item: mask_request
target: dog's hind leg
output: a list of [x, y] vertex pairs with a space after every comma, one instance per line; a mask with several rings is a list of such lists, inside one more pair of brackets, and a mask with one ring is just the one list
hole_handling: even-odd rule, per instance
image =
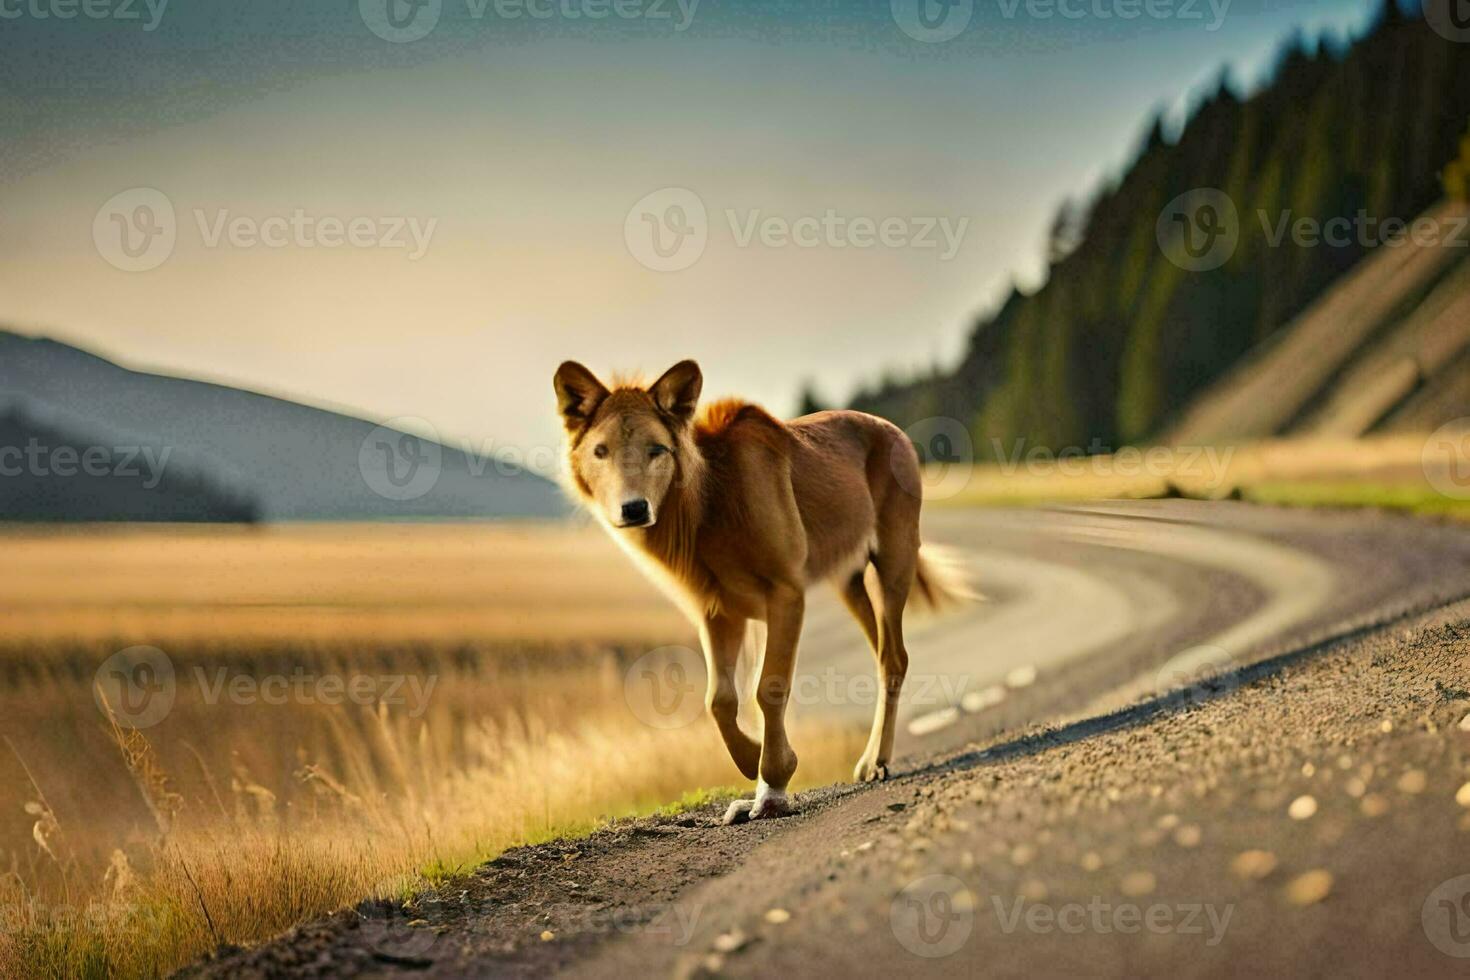
[[[865, 566], [863, 570], [853, 573], [839, 589], [843, 601], [861, 628], [873, 652], [881, 679], [882, 673], [882, 628], [865, 580], [869, 566]], [[854, 771], [854, 778], [857, 782], [880, 777], [873, 770], [882, 743], [886, 712], [886, 699], [881, 692], [875, 705], [873, 722], [866, 748]]]
[[854, 778], [859, 781], [886, 780], [892, 755], [899, 703], [909, 661], [903, 635], [903, 613], [916, 576], [919, 549], [918, 530], [919, 501], [905, 494], [896, 494], [887, 501], [879, 520], [878, 545], [872, 560], [878, 578], [877, 631], [876, 649], [879, 679], [879, 698], [868, 743], [855, 769]]
[[700, 631], [706, 657], [708, 680], [706, 704], [737, 767], [746, 778], [757, 779], [762, 746], [742, 731], [738, 725], [739, 695], [737, 679], [738, 662], [746, 625], [746, 618], [717, 615], [706, 619]]

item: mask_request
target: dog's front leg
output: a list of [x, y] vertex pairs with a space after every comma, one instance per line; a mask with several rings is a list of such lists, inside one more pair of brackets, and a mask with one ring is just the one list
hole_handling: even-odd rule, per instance
[[767, 640], [757, 692], [764, 723], [756, 796], [753, 801], [735, 801], [726, 815], [726, 823], [786, 815], [795, 810], [785, 792], [799, 761], [788, 739], [785, 724], [785, 711], [791, 691], [798, 642], [804, 614], [804, 592], [799, 586], [775, 586], [767, 598]]
[[706, 656], [709, 680], [706, 703], [733, 760], [742, 774], [751, 779], [758, 778], [761, 746], [741, 730], [738, 723], [739, 699], [737, 676], [739, 657], [746, 626], [746, 618], [720, 614], [708, 617], [702, 626], [701, 636]]

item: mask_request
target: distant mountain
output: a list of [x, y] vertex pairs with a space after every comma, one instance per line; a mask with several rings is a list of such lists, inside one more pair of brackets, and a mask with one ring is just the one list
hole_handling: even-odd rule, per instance
[[[1382, 246], [1384, 221], [1409, 222], [1466, 184], [1462, 141], [1470, 127], [1470, 44], [1456, 43], [1389, 0], [1369, 35], [1346, 48], [1324, 42], [1314, 50], [1298, 37], [1289, 42], [1269, 86], [1243, 100], [1225, 82], [1196, 108], [1175, 137], [1157, 122], [1130, 169], [1080, 205], [1063, 207], [1053, 228], [1048, 281], [1031, 295], [1014, 292], [998, 310], [978, 321], [959, 363], [915, 377], [891, 378], [855, 396], [852, 406], [886, 416], [906, 427], [932, 417], [954, 418], [970, 432], [976, 456], [1010, 455], [1017, 446], [1095, 450], [1154, 440], [1179, 421], [1195, 398], [1296, 320], [1349, 270]], [[1293, 229], [1305, 217], [1322, 229], [1347, 228], [1346, 240], [1302, 244]], [[1217, 257], [1189, 250], [1224, 241]]]
[[205, 474], [183, 468], [153, 446], [122, 446], [82, 433], [60, 429], [33, 418], [17, 404], [0, 409], [0, 519], [31, 522], [92, 521], [252, 522], [260, 517], [255, 503], [215, 483]]
[[[318, 520], [381, 520], [415, 518], [536, 518], [563, 516], [569, 509], [559, 489], [544, 477], [357, 418], [227, 386], [130, 370], [82, 350], [57, 342], [0, 331], [0, 519], [43, 519]], [[118, 470], [150, 472], [152, 487], [143, 489], [143, 483]]]

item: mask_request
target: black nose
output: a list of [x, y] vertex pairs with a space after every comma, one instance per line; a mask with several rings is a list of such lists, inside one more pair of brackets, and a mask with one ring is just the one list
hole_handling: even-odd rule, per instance
[[649, 517], [649, 506], [647, 501], [643, 499], [623, 503], [621, 510], [622, 519], [625, 524], [640, 525], [646, 523]]

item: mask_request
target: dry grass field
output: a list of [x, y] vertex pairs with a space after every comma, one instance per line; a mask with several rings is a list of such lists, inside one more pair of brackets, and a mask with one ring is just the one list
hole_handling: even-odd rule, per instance
[[[0, 531], [0, 875], [0, 976], [161, 976], [221, 943], [249, 943], [371, 894], [392, 895], [474, 864], [512, 844], [591, 827], [609, 816], [645, 811], [704, 788], [736, 784], [740, 779], [706, 719], [668, 730], [641, 722], [624, 693], [628, 666], [647, 650], [663, 644], [694, 645], [692, 631], [597, 531], [563, 527], [408, 525], [404, 526], [235, 528], [159, 527], [22, 528]], [[170, 708], [156, 721], [99, 680], [99, 667], [120, 650], [142, 644], [161, 651], [173, 673]], [[804, 783], [846, 778], [861, 734], [809, 725], [800, 734]]]

